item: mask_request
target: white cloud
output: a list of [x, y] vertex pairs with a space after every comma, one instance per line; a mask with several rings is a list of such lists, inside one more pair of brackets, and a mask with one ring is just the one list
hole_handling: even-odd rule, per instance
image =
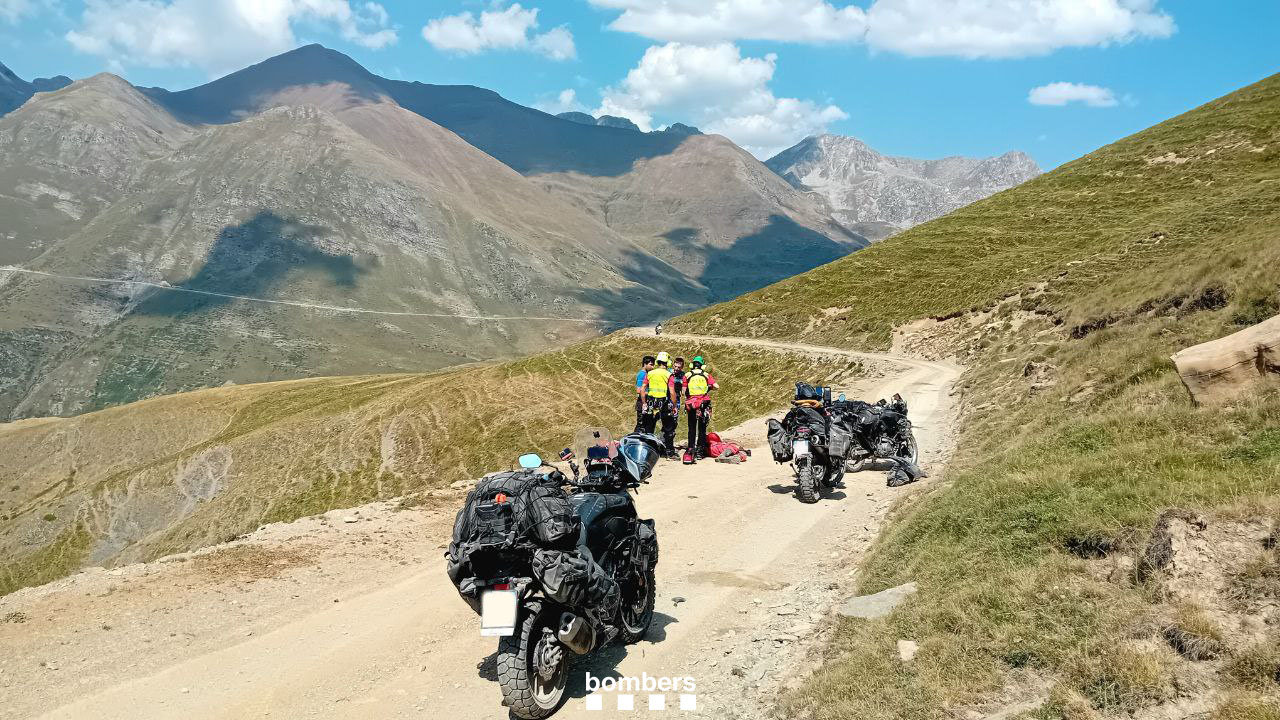
[[540, 101], [535, 103], [535, 107], [548, 113], [555, 114], [572, 111], [582, 111], [586, 109], [577, 98], [575, 89], [569, 88], [561, 91], [554, 99]]
[[0, 19], [10, 23], [16, 23], [25, 16], [34, 12], [34, 6], [31, 0], [0, 0]]
[[537, 28], [538, 8], [524, 8], [517, 2], [505, 8], [481, 12], [478, 19], [471, 11], [432, 20], [422, 30], [423, 38], [437, 49], [464, 54], [474, 54], [491, 50], [530, 50], [544, 55], [554, 60], [565, 60], [577, 57], [572, 33], [563, 25], [541, 34], [532, 32]]
[[594, 6], [623, 10], [622, 14], [608, 26], [613, 29], [633, 33], [661, 41], [676, 41], [702, 44], [743, 39], [750, 39], [816, 43], [858, 40], [865, 30], [865, 12], [856, 6], [838, 8], [822, 0], [589, 0]]
[[1172, 18], [1157, 7], [1158, 0], [874, 0], [865, 9], [847, 2], [840, 6], [824, 0], [589, 0], [595, 6], [623, 11], [608, 27], [665, 42], [674, 41], [702, 44], [739, 40], [770, 40], [801, 43], [864, 42], [872, 49], [914, 56], [956, 56], [968, 58], [1003, 58], [1042, 55], [1061, 48], [1108, 45], [1143, 38], [1164, 38], [1176, 31]]
[[308, 23], [333, 27], [345, 40], [376, 49], [395, 43], [398, 37], [384, 8], [376, 2], [351, 3], [345, 0], [148, 0], [87, 0], [80, 26], [66, 34], [66, 38], [78, 51], [101, 56], [117, 67], [122, 65], [171, 66], [198, 66], [214, 75], [234, 69], [296, 47], [294, 25]]
[[877, 0], [869, 9], [867, 42], [870, 47], [915, 56], [956, 56], [968, 58], [1006, 58], [1044, 55], [1061, 48], [1099, 46], [1127, 42], [1141, 37], [1162, 38], [1170, 36], [1176, 30], [1172, 18], [1158, 9], [1155, 0]]
[[761, 58], [743, 57], [736, 46], [726, 43], [707, 47], [676, 43], [649, 48], [619, 86], [606, 89], [600, 106], [593, 115], [610, 114], [629, 118], [646, 132], [655, 126], [655, 115], [696, 125], [706, 131], [723, 134], [759, 157], [767, 157], [807, 135], [821, 132], [830, 123], [848, 117], [841, 109], [833, 105], [821, 105], [808, 100], [775, 97], [769, 86], [778, 58], [772, 53]]
[[1072, 102], [1079, 102], [1092, 107], [1111, 107], [1117, 105], [1118, 101], [1112, 90], [1099, 86], [1066, 82], [1056, 82], [1034, 88], [1028, 93], [1028, 102], [1034, 105], [1051, 106], [1062, 106]]

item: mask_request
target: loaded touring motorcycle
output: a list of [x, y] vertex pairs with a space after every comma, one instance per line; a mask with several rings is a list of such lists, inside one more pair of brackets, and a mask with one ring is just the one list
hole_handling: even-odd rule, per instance
[[574, 451], [567, 448], [561, 456], [572, 468], [572, 480], [534, 455], [520, 457], [521, 470], [487, 475], [478, 482], [458, 516], [448, 554], [448, 572], [463, 599], [480, 615], [480, 635], [498, 637], [497, 674], [504, 701], [513, 717], [533, 720], [553, 714], [563, 701], [571, 655], [586, 655], [617, 639], [628, 644], [640, 640], [650, 628], [654, 612], [657, 539], [653, 521], [639, 518], [629, 491], [646, 482], [662, 452], [662, 441], [651, 435], [631, 434], [614, 444], [606, 430], [587, 428], [575, 440], [583, 455], [583, 468], [577, 465]]
[[768, 421], [768, 440], [775, 462], [791, 462], [796, 476], [796, 496], [802, 503], [816, 503], [826, 490], [839, 486], [845, 472], [846, 456], [852, 441], [852, 429], [843, 416], [831, 411], [830, 388], [817, 387], [798, 382], [793, 407], [780, 422], [772, 419]]
[[847, 417], [850, 425], [854, 430], [855, 442], [850, 446], [847, 468], [849, 472], [858, 472], [870, 462], [881, 459], [894, 464], [913, 481], [924, 474], [918, 467], [919, 453], [911, 422], [907, 416], [907, 405], [901, 396], [895, 393], [890, 401], [881, 400], [874, 404], [858, 401], [841, 401], [834, 404], [835, 411]]

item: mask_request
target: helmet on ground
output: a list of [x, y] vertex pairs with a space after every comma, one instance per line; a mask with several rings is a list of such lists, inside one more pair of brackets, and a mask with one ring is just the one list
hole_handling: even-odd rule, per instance
[[665, 351], [663, 351], [658, 353], [656, 357], [656, 362], [664, 364], [669, 364], [670, 360], [670, 355]]
[[640, 433], [634, 433], [624, 437], [619, 443], [618, 458], [621, 468], [634, 482], [642, 482], [647, 480], [662, 453], [663, 445], [661, 441], [653, 435]]

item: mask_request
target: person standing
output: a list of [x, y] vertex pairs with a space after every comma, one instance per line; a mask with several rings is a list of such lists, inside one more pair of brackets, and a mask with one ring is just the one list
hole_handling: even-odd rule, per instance
[[[667, 445], [668, 458], [673, 460], [676, 456], [674, 441], [674, 436], [678, 429], [678, 424], [683, 406], [685, 378], [686, 374], [684, 368], [686, 360], [682, 357], [675, 357], [672, 366], [671, 375], [668, 382], [668, 396], [670, 404], [670, 410], [669, 415], [671, 431], [671, 436], [668, 440]], [[664, 419], [664, 435], [667, 427], [666, 421]]]
[[643, 428], [643, 421], [645, 405], [644, 383], [647, 374], [649, 370], [653, 369], [655, 362], [654, 356], [646, 355], [642, 359], [642, 365], [636, 376], [636, 398], [635, 402], [636, 420], [634, 432], [641, 432]]
[[709, 421], [711, 414], [711, 390], [718, 389], [718, 384], [704, 366], [704, 360], [700, 355], [692, 359], [692, 368], [684, 379], [685, 393], [685, 404], [687, 408], [688, 443], [684, 459], [685, 464], [692, 464], [698, 459], [706, 457], [711, 453], [707, 437]]
[[669, 355], [664, 351], [657, 354], [655, 367], [646, 373], [643, 389], [645, 400], [643, 423], [643, 433], [655, 434], [657, 423], [661, 418], [664, 449], [669, 452], [673, 452], [675, 426], [672, 414], [672, 403], [669, 394], [670, 384]]

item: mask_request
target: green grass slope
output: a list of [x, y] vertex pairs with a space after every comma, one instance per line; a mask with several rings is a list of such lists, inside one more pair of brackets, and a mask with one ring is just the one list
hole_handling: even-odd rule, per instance
[[[907, 326], [902, 346], [965, 361], [959, 450], [945, 478], [902, 509], [861, 570], [860, 591], [873, 592], [914, 579], [922, 589], [886, 621], [844, 621], [821, 669], [782, 702], [785, 717], [946, 719], [1024, 699], [1034, 718], [1155, 717], [1178, 702], [1214, 718], [1275, 718], [1280, 702], [1280, 559], [1274, 550], [1280, 521], [1280, 397], [1268, 392], [1226, 408], [1193, 407], [1168, 358], [1179, 349], [1225, 335], [1276, 314], [1280, 299], [1280, 76], [1274, 76], [1067, 164], [1046, 175], [813, 271], [669, 323], [673, 330], [794, 339], [859, 348], [886, 348], [898, 327]], [[1170, 507], [1194, 511], [1208, 522], [1171, 573], [1145, 574], [1132, 568], [1147, 547], [1157, 517]], [[1192, 633], [1221, 648], [1194, 660], [1172, 640]], [[895, 645], [903, 637], [921, 643], [914, 662], [899, 662]]]
[[416, 502], [458, 502], [449, 484], [510, 466], [521, 452], [536, 451], [553, 458], [579, 428], [591, 425], [629, 431], [634, 421], [634, 375], [641, 355], [660, 349], [688, 357], [705, 354], [724, 386], [716, 401], [715, 426], [725, 428], [778, 407], [798, 376], [825, 381], [860, 370], [856, 364], [760, 349], [711, 344], [700, 346], [617, 335], [517, 361], [432, 373], [325, 378], [225, 387], [160, 397], [77, 417], [27, 420], [0, 426], [0, 594], [58, 578], [83, 567], [141, 561], [224, 541], [265, 524], [407, 494]]

